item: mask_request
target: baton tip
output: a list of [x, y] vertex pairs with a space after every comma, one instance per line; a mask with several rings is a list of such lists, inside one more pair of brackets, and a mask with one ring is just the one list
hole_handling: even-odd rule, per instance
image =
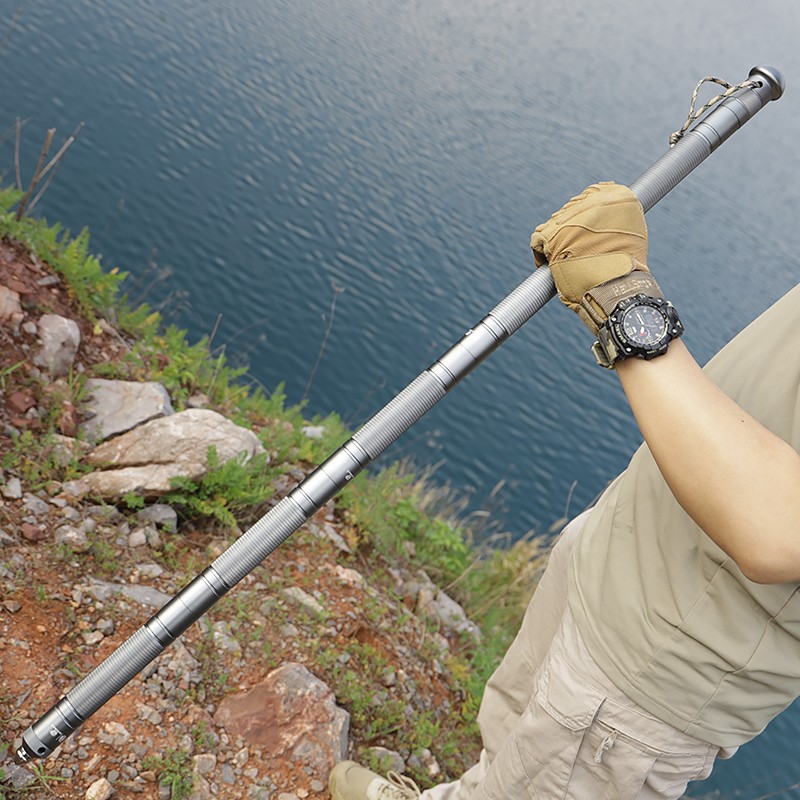
[[765, 80], [772, 90], [772, 100], [777, 100], [782, 96], [785, 90], [785, 80], [783, 74], [777, 69], [773, 67], [764, 65], [754, 66], [750, 71], [749, 77]]

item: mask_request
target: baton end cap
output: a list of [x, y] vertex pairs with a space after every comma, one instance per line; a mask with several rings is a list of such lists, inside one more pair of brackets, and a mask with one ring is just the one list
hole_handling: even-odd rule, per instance
[[771, 100], [777, 100], [782, 96], [785, 90], [785, 80], [783, 74], [777, 69], [773, 67], [765, 65], [754, 66], [750, 71], [749, 77], [764, 80], [772, 90]]

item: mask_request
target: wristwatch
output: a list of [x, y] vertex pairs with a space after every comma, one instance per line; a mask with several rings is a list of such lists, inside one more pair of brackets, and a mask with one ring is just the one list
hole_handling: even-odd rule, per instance
[[666, 299], [637, 294], [620, 301], [599, 331], [598, 340], [591, 348], [598, 365], [612, 370], [616, 362], [627, 358], [634, 357], [650, 360], [665, 353], [670, 342], [682, 335], [684, 328], [673, 305]]

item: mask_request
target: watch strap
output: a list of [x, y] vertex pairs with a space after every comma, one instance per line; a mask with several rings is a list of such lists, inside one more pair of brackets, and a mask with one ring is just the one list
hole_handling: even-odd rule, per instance
[[605, 326], [600, 328], [598, 335], [598, 340], [593, 343], [591, 350], [597, 364], [605, 369], [613, 370], [619, 354], [616, 346], [609, 334], [608, 330]]
[[586, 292], [581, 303], [581, 310], [600, 330], [621, 301], [638, 294], [642, 294], [650, 297], [663, 298], [663, 293], [651, 273], [639, 270], [635, 270], [627, 275], [613, 279], [594, 287]]

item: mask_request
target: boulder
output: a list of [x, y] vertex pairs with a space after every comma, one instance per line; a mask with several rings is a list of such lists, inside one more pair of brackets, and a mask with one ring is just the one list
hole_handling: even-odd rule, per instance
[[220, 465], [239, 456], [246, 461], [265, 450], [254, 433], [235, 424], [216, 412], [205, 409], [190, 409], [172, 415], [151, 420], [97, 446], [87, 456], [88, 464], [102, 468], [83, 477], [91, 495], [109, 498], [119, 498], [132, 491], [153, 497], [171, 490], [171, 479], [180, 476], [198, 480], [209, 471], [208, 448], [214, 445]]
[[80, 427], [88, 439], [97, 442], [125, 432], [149, 420], [175, 413], [168, 393], [162, 384], [155, 382], [144, 382], [98, 379], [89, 379], [86, 383], [88, 398], [84, 405], [84, 410], [88, 418]]
[[270, 757], [283, 758], [306, 766], [316, 775], [327, 775], [336, 763], [347, 758], [349, 723], [350, 717], [347, 711], [337, 706], [331, 689], [299, 663], [288, 663], [272, 672], [261, 682], [248, 691], [226, 697], [220, 705], [214, 718], [216, 723], [224, 727], [231, 738], [240, 737], [249, 744], [270, 753]]

